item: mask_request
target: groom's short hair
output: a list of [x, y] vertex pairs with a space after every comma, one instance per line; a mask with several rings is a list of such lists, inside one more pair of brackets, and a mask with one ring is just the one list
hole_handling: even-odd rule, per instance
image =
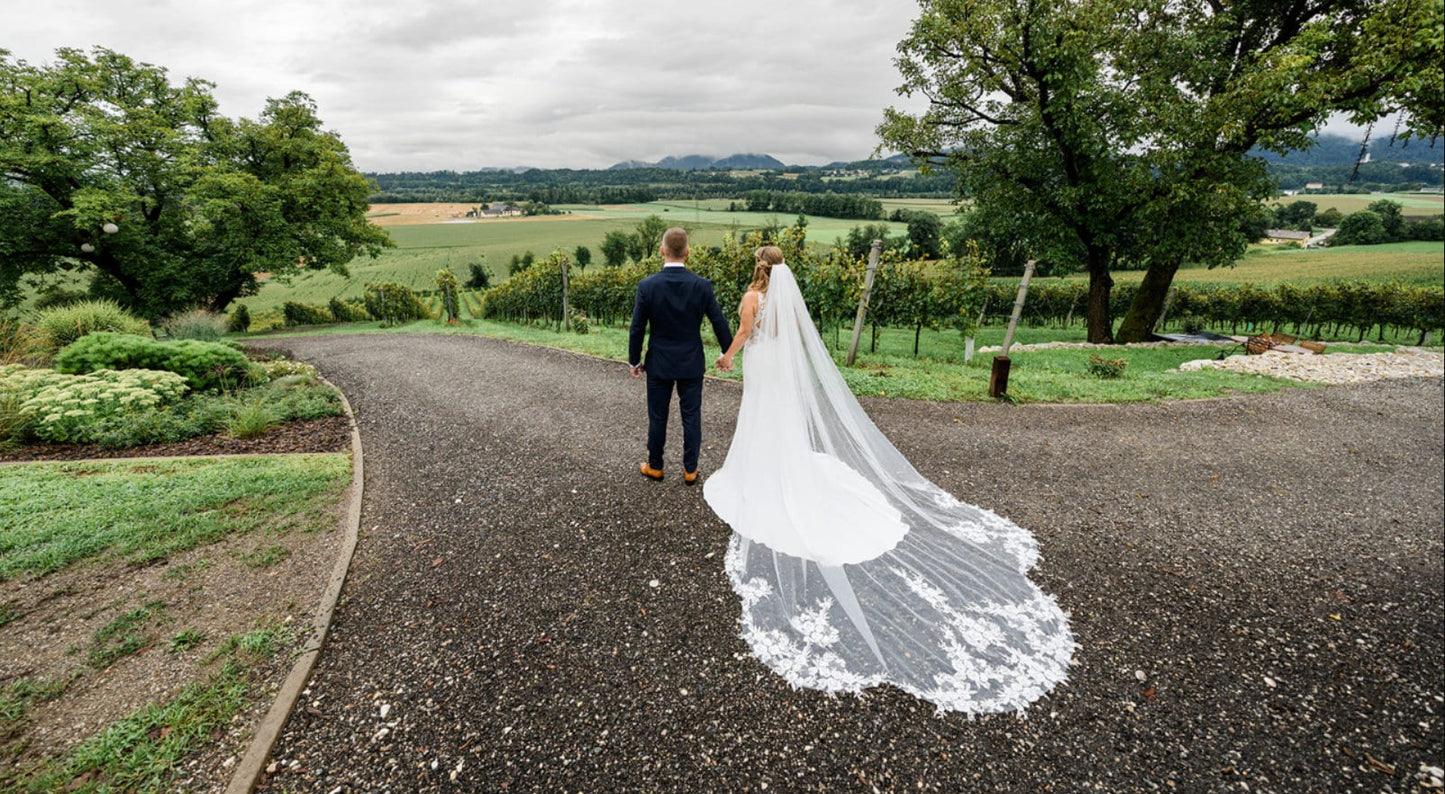
[[682, 227], [672, 227], [665, 232], [662, 238], [662, 247], [666, 256], [673, 259], [682, 259], [686, 256], [688, 249], [688, 238], [687, 233]]

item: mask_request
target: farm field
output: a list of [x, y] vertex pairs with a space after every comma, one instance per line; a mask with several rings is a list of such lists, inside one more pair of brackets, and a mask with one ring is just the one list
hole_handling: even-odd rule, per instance
[[[1269, 286], [1285, 283], [1304, 285], [1347, 279], [1374, 281], [1394, 281], [1420, 286], [1445, 285], [1445, 243], [1417, 241], [1370, 246], [1348, 246], [1319, 249], [1284, 249], [1274, 246], [1260, 245], [1252, 247], [1235, 265], [1217, 268], [1185, 267], [1180, 269], [1173, 283], [1206, 285], [1249, 284]], [[1115, 284], [1141, 281], [1145, 271], [1117, 271], [1112, 274]], [[1087, 274], [1075, 273], [1063, 278], [1087, 281]], [[1016, 284], [1018, 278], [996, 279]]]
[[[592, 249], [594, 267], [601, 266], [600, 242], [609, 231], [632, 231], [640, 220], [652, 214], [692, 230], [693, 245], [716, 245], [734, 229], [758, 228], [771, 223], [790, 225], [796, 217], [772, 213], [728, 212], [726, 199], [697, 202], [660, 202], [620, 205], [558, 205], [567, 215], [458, 221], [471, 204], [380, 204], [372, 206], [372, 220], [385, 227], [398, 245], [374, 260], [362, 258], [351, 262], [349, 279], [327, 272], [308, 272], [295, 277], [288, 286], [274, 281], [263, 285], [258, 295], [241, 300], [252, 313], [279, 308], [287, 300], [321, 305], [333, 298], [360, 298], [366, 282], [393, 281], [418, 289], [433, 289], [436, 270], [449, 268], [465, 279], [471, 262], [486, 264], [495, 282], [505, 278], [512, 257], [530, 250], [540, 258], [559, 248], [569, 253], [582, 244]], [[828, 245], [862, 221], [808, 216], [808, 237], [817, 244]], [[904, 224], [888, 224], [895, 234], [905, 230]]]
[[[530, 250], [543, 257], [556, 247], [569, 252], [582, 244], [593, 249], [594, 267], [600, 266], [600, 241], [609, 230], [630, 231], [640, 219], [653, 213], [693, 228], [695, 244], [717, 244], [733, 228], [755, 228], [771, 221], [792, 222], [768, 213], [726, 212], [726, 201], [710, 200], [693, 210], [690, 202], [657, 202], [648, 204], [596, 206], [568, 205], [571, 215], [448, 223], [400, 222], [387, 228], [399, 246], [375, 260], [362, 259], [352, 262], [350, 280], [328, 272], [307, 272], [295, 278], [290, 286], [267, 282], [258, 295], [242, 300], [252, 313], [278, 309], [285, 300], [321, 305], [333, 298], [360, 298], [366, 282], [395, 281], [417, 289], [432, 290], [436, 270], [447, 267], [465, 278], [470, 262], [485, 262], [495, 281], [504, 278], [511, 256]], [[1445, 243], [1409, 242], [1374, 246], [1355, 246], [1309, 250], [1256, 246], [1232, 267], [1181, 269], [1177, 283], [1272, 285], [1285, 282], [1305, 284], [1349, 278], [1428, 285], [1445, 284]], [[809, 218], [809, 237], [816, 244], [827, 245], [859, 222], [836, 219]], [[449, 216], [464, 205], [377, 205], [380, 212], [398, 212], [385, 218], [422, 217], [427, 212]], [[1142, 279], [1143, 271], [1119, 271], [1113, 276], [1118, 283]], [[412, 206], [441, 208], [417, 210]], [[1067, 278], [1085, 279], [1081, 273]]]
[[1445, 213], [1445, 195], [1439, 194], [1403, 193], [1390, 193], [1388, 194], [1303, 194], [1291, 196], [1280, 196], [1272, 201], [1276, 204], [1287, 204], [1301, 200], [1313, 202], [1321, 212], [1332, 207], [1347, 215], [1367, 208], [1370, 204], [1385, 198], [1403, 205], [1403, 214], [1407, 217], [1431, 217]]

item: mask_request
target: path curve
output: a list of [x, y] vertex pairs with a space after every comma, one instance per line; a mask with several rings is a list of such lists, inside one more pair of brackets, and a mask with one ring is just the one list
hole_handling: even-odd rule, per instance
[[[931, 707], [890, 688], [838, 699], [789, 687], [752, 658], [737, 633], [738, 606], [721, 569], [728, 531], [677, 475], [681, 438], [669, 439], [669, 479], [658, 485], [636, 475], [645, 431], [642, 385], [619, 364], [474, 336], [358, 335], [265, 340], [313, 363], [350, 397], [367, 451], [361, 539], [326, 648], [272, 755], [279, 769], [262, 788], [289, 791], [758, 791], [898, 791], [1187, 790], [1313, 791], [1411, 789], [1421, 765], [1442, 765], [1445, 579], [1441, 381], [1416, 380], [1154, 405], [1024, 406], [864, 400], [871, 416], [920, 471], [960, 498], [989, 507], [1035, 532], [1044, 558], [1032, 577], [1070, 612], [1079, 649], [1070, 681], [1028, 709], [1027, 717], [935, 718]], [[709, 381], [704, 397], [704, 476], [725, 456], [741, 388]]]

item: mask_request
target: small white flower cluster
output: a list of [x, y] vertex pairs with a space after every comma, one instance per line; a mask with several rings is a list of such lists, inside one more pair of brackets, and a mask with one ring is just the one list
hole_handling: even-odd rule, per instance
[[100, 370], [84, 375], [71, 375], [10, 365], [0, 368], [0, 393], [9, 393], [22, 399], [19, 406], [19, 417], [32, 422], [35, 434], [46, 441], [81, 443], [89, 441], [106, 420], [128, 412], [152, 409], [177, 398], [188, 390], [185, 377], [174, 373], [149, 370]]
[[277, 359], [270, 361], [262, 362], [269, 380], [275, 380], [285, 377], [300, 375], [313, 380], [317, 374], [315, 367], [305, 362], [286, 359]]

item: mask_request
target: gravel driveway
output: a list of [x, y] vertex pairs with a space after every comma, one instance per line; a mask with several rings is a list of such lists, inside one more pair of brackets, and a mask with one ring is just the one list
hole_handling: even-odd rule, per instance
[[[1442, 387], [1439, 379], [1306, 389], [1241, 398], [1126, 406], [1025, 406], [865, 400], [874, 420], [923, 473], [960, 498], [991, 508], [1035, 532], [1044, 558], [1032, 576], [1070, 612], [1079, 648], [1070, 680], [1018, 717], [936, 718], [930, 706], [887, 687], [860, 698], [793, 690], [752, 658], [736, 634], [739, 605], [721, 570], [728, 530], [680, 479], [680, 436], [674, 415], [666, 481], [658, 485], [636, 474], [646, 436], [643, 386], [620, 364], [476, 337], [362, 335], [266, 341], [314, 363], [346, 392], [356, 412], [367, 457], [361, 540], [328, 645], [275, 751], [265, 791], [514, 791], [1415, 791], [1443, 758], [1445, 563], [1442, 541]], [[740, 392], [736, 383], [709, 382], [704, 397], [704, 476], [725, 456]]]

